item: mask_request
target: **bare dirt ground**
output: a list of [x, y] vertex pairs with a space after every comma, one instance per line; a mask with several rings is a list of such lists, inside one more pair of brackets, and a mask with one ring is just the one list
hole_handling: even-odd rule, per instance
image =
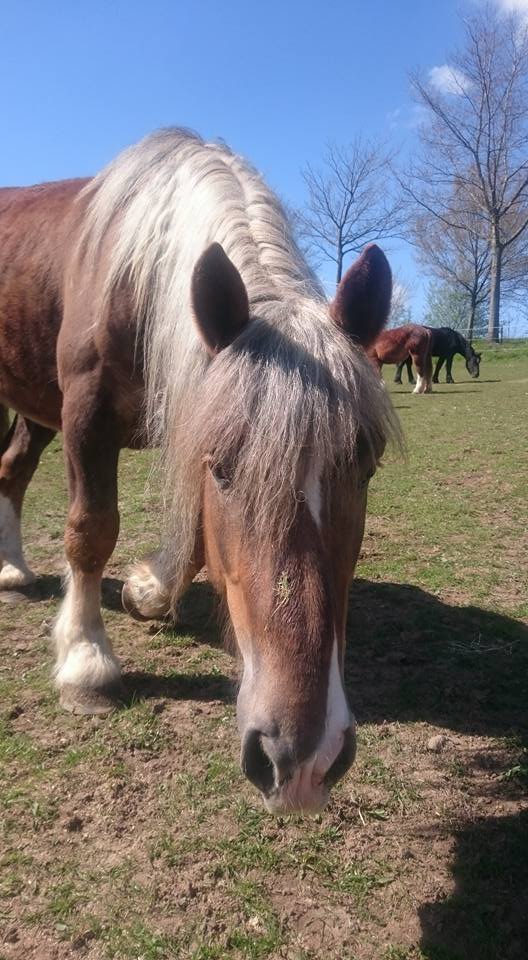
[[0, 617], [0, 960], [133, 960], [259, 958], [354, 960], [524, 960], [528, 955], [528, 761], [527, 495], [528, 353], [484, 357], [481, 381], [469, 381], [458, 366], [454, 387], [440, 386], [432, 397], [412, 397], [405, 387], [393, 393], [408, 438], [409, 456], [405, 463], [391, 459], [372, 483], [369, 523], [350, 608], [347, 682], [361, 731], [356, 767], [336, 789], [327, 812], [316, 818], [271, 818], [239, 771], [234, 699], [237, 666], [222, 648], [212, 593], [203, 579], [192, 586], [178, 626], [134, 624], [120, 609], [119, 594], [126, 561], [155, 543], [157, 504], [146, 455], [124, 455], [121, 482], [122, 535], [105, 584], [106, 620], [127, 675], [128, 706], [108, 719], [81, 719], [60, 712], [50, 680], [50, 625], [60, 597], [61, 541], [65, 502], [60, 446], [47, 450], [29, 496], [25, 524], [28, 553], [41, 578], [26, 594], [3, 597]]

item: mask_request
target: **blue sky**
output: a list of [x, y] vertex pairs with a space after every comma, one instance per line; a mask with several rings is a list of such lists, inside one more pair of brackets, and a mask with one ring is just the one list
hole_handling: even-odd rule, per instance
[[[161, 125], [188, 125], [207, 137], [223, 137], [233, 148], [249, 157], [286, 201], [301, 205], [305, 194], [300, 169], [307, 161], [317, 163], [328, 140], [345, 143], [358, 134], [385, 138], [405, 152], [411, 150], [415, 133], [407, 72], [420, 66], [424, 71], [445, 63], [447, 53], [461, 40], [460, 5], [450, 0], [339, 0], [325, 3], [312, 0], [244, 0], [127, 0], [1, 0], [0, 31], [4, 45], [0, 62], [0, 113], [3, 123], [0, 181], [4, 186], [93, 173], [125, 146]], [[424, 280], [405, 244], [392, 242], [387, 249], [396, 272], [414, 288], [413, 318], [421, 320]]]

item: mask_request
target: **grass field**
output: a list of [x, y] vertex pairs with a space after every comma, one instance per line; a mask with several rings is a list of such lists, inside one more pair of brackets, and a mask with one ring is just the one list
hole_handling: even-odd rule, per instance
[[46, 450], [26, 503], [25, 534], [29, 559], [42, 577], [26, 597], [6, 596], [0, 610], [0, 960], [180, 960], [279, 958], [291, 960], [524, 960], [528, 955], [528, 347], [527, 343], [484, 350], [480, 381], [470, 381], [460, 360], [454, 365], [455, 386], [439, 385], [431, 396], [414, 397], [407, 387], [390, 387], [409, 443], [406, 463], [391, 456], [371, 484], [368, 527], [350, 605], [347, 680], [360, 727], [358, 759], [322, 816], [310, 819], [269, 817], [239, 770], [233, 701], [236, 666], [223, 650], [207, 583], [193, 584], [178, 627], [134, 624], [119, 610], [119, 585], [127, 561], [156, 543], [157, 493], [147, 485], [149, 455], [125, 453], [121, 467], [121, 536], [105, 582], [106, 623], [129, 678], [130, 706], [108, 719], [83, 719], [60, 713], [50, 681], [50, 625], [58, 605], [66, 499], [59, 443]]

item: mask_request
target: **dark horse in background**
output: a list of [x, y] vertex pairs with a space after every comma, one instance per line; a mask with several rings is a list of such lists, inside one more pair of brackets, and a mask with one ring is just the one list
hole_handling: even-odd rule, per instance
[[[438, 383], [438, 377], [443, 364], [446, 363], [446, 383], [454, 383], [452, 375], [452, 365], [455, 354], [460, 354], [465, 358], [467, 372], [474, 378], [478, 378], [481, 354], [476, 352], [470, 343], [460, 333], [449, 327], [426, 327], [431, 331], [432, 337], [431, 353], [433, 357], [438, 357], [433, 376], [433, 382]], [[407, 366], [408, 382], [414, 384], [411, 355], [403, 361], [398, 363], [394, 380], [395, 383], [402, 383], [401, 375], [403, 367]]]

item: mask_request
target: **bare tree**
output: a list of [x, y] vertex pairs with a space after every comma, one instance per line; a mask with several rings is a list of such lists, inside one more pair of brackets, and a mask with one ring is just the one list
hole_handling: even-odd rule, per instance
[[[467, 331], [468, 319], [469, 298], [467, 292], [461, 287], [443, 280], [431, 281], [428, 287], [423, 321], [426, 325], [434, 327], [451, 327], [470, 339]], [[473, 334], [477, 336], [483, 336], [486, 328], [485, 309], [486, 304], [482, 303], [476, 307], [473, 319]]]
[[413, 291], [412, 287], [407, 283], [399, 279], [397, 276], [393, 275], [391, 306], [388, 322], [388, 327], [392, 328], [401, 326], [412, 322], [412, 312], [410, 304]]
[[[421, 154], [402, 182], [405, 194], [449, 228], [459, 229], [460, 218], [480, 218], [478, 237], [489, 244], [490, 276], [488, 337], [496, 341], [499, 336], [500, 301], [505, 252], [517, 243], [528, 227], [528, 26], [518, 16], [500, 16], [493, 7], [486, 7], [465, 22], [465, 46], [463, 51], [453, 56], [448, 64], [434, 70], [427, 81], [415, 74], [411, 82], [426, 119], [420, 131]], [[453, 188], [456, 181], [459, 207], [453, 217]]]
[[[480, 218], [469, 215], [466, 210], [461, 216], [454, 205], [451, 215], [451, 223], [446, 223], [421, 208], [416, 211], [411, 223], [409, 237], [418, 251], [418, 258], [425, 271], [452, 290], [453, 294], [460, 293], [462, 297], [456, 302], [465, 305], [466, 315], [463, 331], [470, 341], [473, 337], [477, 316], [480, 328], [483, 309], [489, 307], [491, 284], [491, 261], [489, 240], [479, 233]], [[502, 262], [501, 281], [501, 300], [526, 311], [528, 272], [528, 230], [512, 244], [505, 248]]]
[[391, 158], [382, 145], [365, 141], [358, 136], [348, 148], [330, 144], [325, 151], [322, 168], [316, 169], [309, 165], [302, 172], [308, 191], [308, 201], [305, 209], [299, 212], [298, 228], [311, 254], [311, 260], [330, 261], [336, 263], [336, 282], [341, 280], [345, 260], [350, 255], [359, 251], [366, 243], [396, 236], [402, 223], [402, 201], [395, 194], [391, 169]]
[[411, 226], [411, 234], [418, 251], [418, 258], [426, 270], [442, 283], [461, 295], [459, 303], [463, 305], [466, 313], [464, 332], [469, 340], [473, 338], [476, 316], [481, 314], [482, 306], [489, 300], [491, 268], [489, 242], [479, 234], [479, 221], [472, 215], [457, 215], [456, 209], [451, 212], [452, 223], [445, 223], [421, 207], [416, 213]]

